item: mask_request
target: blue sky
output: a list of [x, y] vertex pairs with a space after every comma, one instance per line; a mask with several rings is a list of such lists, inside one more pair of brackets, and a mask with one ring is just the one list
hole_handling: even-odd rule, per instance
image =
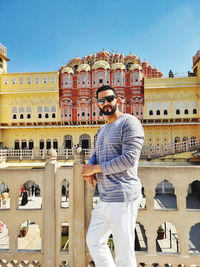
[[192, 70], [192, 58], [200, 47], [200, 0], [137, 0], [75, 0], [0, 0], [1, 17], [0, 32], [0, 42], [7, 47], [8, 52], [7, 57], [12, 60], [8, 63], [8, 72], [26, 72], [49, 71], [58, 70], [62, 65], [67, 63], [70, 59], [76, 56], [82, 57], [90, 53], [99, 52], [104, 48], [108, 51], [112, 51], [127, 54], [131, 52], [139, 57], [143, 60], [147, 60], [153, 67], [157, 67], [166, 75], [171, 68], [176, 73], [185, 73]]

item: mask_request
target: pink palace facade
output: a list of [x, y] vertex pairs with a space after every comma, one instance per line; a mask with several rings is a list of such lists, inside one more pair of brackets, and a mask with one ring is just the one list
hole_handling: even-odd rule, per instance
[[119, 107], [121, 111], [134, 115], [139, 119], [143, 119], [144, 91], [144, 77], [162, 77], [162, 73], [157, 68], [153, 68], [146, 61], [142, 62], [139, 58], [132, 54], [125, 56], [122, 54], [113, 54], [104, 50], [99, 53], [82, 58], [77, 57], [71, 60], [66, 66], [62, 66], [59, 72], [59, 100], [61, 112], [61, 118], [63, 122], [73, 123], [77, 123], [81, 122], [81, 124], [95, 123], [100, 124], [105, 122], [104, 118], [100, 113], [97, 105], [95, 92], [101, 85], [110, 85], [116, 90], [120, 99], [120, 105]]

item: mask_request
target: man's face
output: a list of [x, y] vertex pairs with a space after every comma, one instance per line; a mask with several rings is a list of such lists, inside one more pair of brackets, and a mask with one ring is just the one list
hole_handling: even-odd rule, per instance
[[98, 95], [98, 102], [99, 100], [98, 104], [101, 112], [105, 115], [113, 115], [115, 112], [117, 108], [117, 98], [115, 96], [113, 91], [111, 90], [104, 90], [106, 91], [99, 92]]

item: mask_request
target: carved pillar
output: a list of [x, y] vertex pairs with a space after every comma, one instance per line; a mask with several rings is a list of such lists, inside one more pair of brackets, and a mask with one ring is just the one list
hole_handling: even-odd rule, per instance
[[82, 165], [84, 162], [84, 154], [81, 148], [79, 148], [74, 151], [75, 161], [74, 160], [73, 174], [73, 228], [74, 232], [73, 235], [74, 239], [73, 242], [73, 266], [75, 267], [79, 267], [84, 265], [82, 264], [86, 261], [85, 258], [86, 254], [85, 235], [85, 205], [84, 200], [85, 196], [84, 191], [84, 181], [81, 176], [81, 169]]
[[56, 265], [56, 229], [55, 202], [55, 178], [56, 162], [57, 154], [55, 150], [51, 148], [46, 156], [46, 161], [44, 177], [44, 249], [43, 247], [44, 255], [44, 266], [53, 267], [57, 266]]

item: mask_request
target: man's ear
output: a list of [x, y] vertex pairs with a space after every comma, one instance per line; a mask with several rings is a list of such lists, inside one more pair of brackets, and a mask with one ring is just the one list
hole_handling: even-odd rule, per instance
[[117, 104], [121, 103], [120, 102], [120, 98], [118, 96], [117, 98]]

